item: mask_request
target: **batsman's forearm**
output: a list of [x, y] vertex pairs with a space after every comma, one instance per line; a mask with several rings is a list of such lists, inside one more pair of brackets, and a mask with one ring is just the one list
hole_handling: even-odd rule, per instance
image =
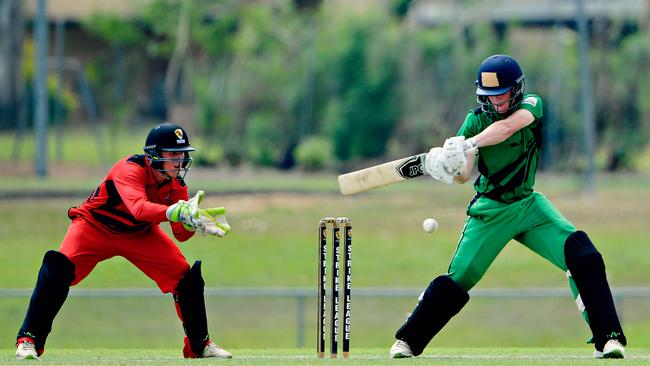
[[483, 131], [474, 137], [478, 148], [495, 145], [504, 141], [509, 137], [516, 131], [512, 127], [506, 120], [502, 120], [494, 123], [489, 126]]
[[520, 109], [506, 119], [500, 120], [493, 123], [480, 133], [474, 137], [478, 148], [495, 145], [504, 141], [511, 136], [517, 131], [525, 127], [534, 121], [536, 119], [531, 112], [524, 109]]

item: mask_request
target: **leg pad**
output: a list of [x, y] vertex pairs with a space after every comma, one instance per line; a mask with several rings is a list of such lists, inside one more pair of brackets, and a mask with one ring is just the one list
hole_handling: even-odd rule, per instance
[[51, 330], [54, 319], [67, 297], [70, 285], [75, 277], [75, 266], [65, 255], [57, 251], [50, 250], [45, 255], [38, 276], [37, 280], [24, 321], [18, 334], [16, 339], [28, 337], [34, 340], [36, 348], [40, 353], [44, 349], [45, 341]]
[[176, 303], [179, 314], [183, 323], [184, 330], [187, 338], [185, 342], [184, 353], [186, 358], [200, 357], [207, 342], [209, 340], [206, 311], [204, 299], [204, 281], [201, 274], [201, 261], [196, 261], [190, 269], [179, 282], [174, 295], [174, 299]]
[[605, 343], [611, 339], [616, 339], [626, 346], [626, 339], [619, 321], [612, 296], [606, 276], [605, 265], [601, 256], [585, 232], [576, 231], [567, 238], [565, 245], [565, 260], [572, 277], [575, 282], [586, 310], [596, 349], [601, 351]]
[[415, 356], [420, 355], [431, 340], [446, 324], [450, 319], [460, 311], [469, 300], [469, 294], [454, 281], [447, 276], [439, 276], [430, 283], [428, 287], [424, 292], [422, 297], [415, 309], [404, 324], [396, 333], [396, 338], [407, 342]]

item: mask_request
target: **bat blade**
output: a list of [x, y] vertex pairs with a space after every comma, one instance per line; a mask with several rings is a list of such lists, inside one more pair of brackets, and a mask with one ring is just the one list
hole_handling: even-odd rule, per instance
[[339, 187], [342, 194], [347, 195], [354, 194], [421, 176], [425, 174], [424, 165], [426, 153], [419, 154], [373, 166], [363, 169], [340, 175], [338, 178]]

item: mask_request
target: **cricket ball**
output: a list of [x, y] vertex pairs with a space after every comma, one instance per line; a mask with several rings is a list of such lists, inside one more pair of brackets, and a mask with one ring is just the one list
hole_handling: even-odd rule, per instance
[[438, 222], [433, 218], [426, 218], [422, 223], [422, 227], [424, 231], [428, 233], [432, 233], [436, 231], [438, 228]]

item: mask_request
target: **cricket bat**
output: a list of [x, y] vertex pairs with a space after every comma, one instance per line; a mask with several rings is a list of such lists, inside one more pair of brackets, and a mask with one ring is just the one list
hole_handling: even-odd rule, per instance
[[347, 195], [358, 193], [413, 178], [419, 177], [426, 174], [424, 168], [426, 153], [419, 154], [399, 159], [363, 169], [351, 172], [338, 176], [339, 187], [342, 194]]

